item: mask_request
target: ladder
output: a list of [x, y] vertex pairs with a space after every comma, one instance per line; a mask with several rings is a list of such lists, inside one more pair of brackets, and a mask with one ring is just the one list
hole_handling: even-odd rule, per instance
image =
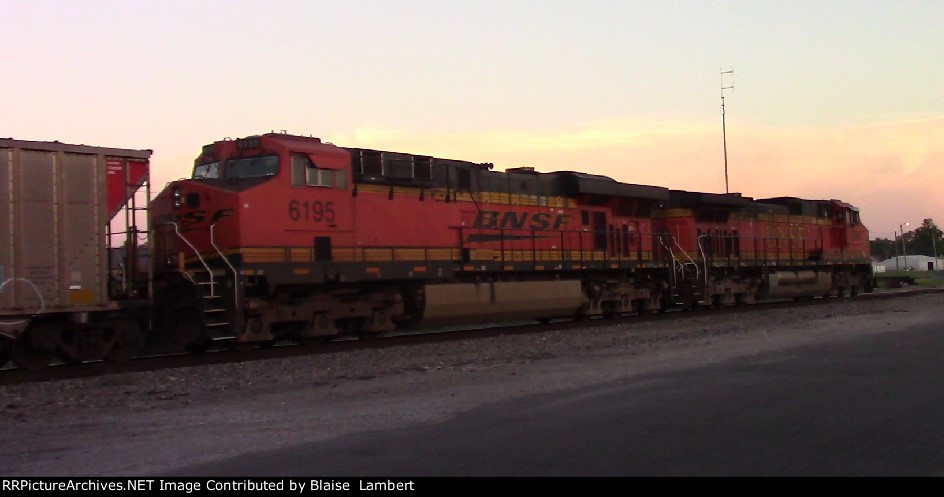
[[210, 336], [221, 334], [231, 323], [228, 321], [227, 312], [223, 296], [219, 290], [221, 283], [216, 277], [221, 275], [211, 269], [204, 268], [191, 271], [193, 282], [200, 287], [203, 300], [203, 305], [204, 325], [207, 331], [211, 331]]

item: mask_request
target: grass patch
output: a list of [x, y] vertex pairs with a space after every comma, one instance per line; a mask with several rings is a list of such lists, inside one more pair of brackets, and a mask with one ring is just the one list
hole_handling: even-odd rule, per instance
[[881, 273], [874, 273], [878, 288], [899, 288], [903, 282], [911, 286], [911, 279], [916, 286], [933, 288], [944, 287], [944, 271], [888, 271]]

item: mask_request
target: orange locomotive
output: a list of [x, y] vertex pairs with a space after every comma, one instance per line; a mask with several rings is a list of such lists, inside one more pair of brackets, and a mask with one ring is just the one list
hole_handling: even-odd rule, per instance
[[839, 200], [806, 200], [789, 197], [755, 200], [735, 194], [716, 194], [673, 191], [671, 201], [657, 213], [657, 227], [672, 244], [665, 248], [672, 265], [678, 303], [691, 306], [706, 302], [715, 305], [749, 303], [761, 299], [856, 294], [860, 291], [872, 292], [872, 281], [867, 229], [860, 223], [858, 209]]
[[528, 167], [495, 172], [489, 165], [407, 154], [338, 147], [310, 138], [274, 133], [208, 144], [196, 161], [192, 179], [173, 182], [151, 203], [152, 253], [154, 267], [153, 302], [157, 332], [199, 349], [215, 339], [264, 343], [286, 335], [299, 339], [327, 339], [345, 333], [366, 336], [410, 325], [621, 314], [682, 305], [739, 303], [768, 298], [816, 296], [871, 290], [867, 235], [855, 208], [841, 202], [780, 198], [757, 201], [743, 196], [671, 191], [665, 188], [621, 183], [605, 177], [573, 172], [539, 173]]

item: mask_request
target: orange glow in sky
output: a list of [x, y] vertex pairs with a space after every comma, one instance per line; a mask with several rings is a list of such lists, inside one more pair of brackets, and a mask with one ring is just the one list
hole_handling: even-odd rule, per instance
[[937, 63], [944, 50], [944, 36], [937, 23], [944, 18], [944, 2], [797, 1], [492, 1], [463, 2], [406, 0], [392, 2], [311, 0], [165, 2], [0, 0], [6, 22], [0, 34], [5, 70], [0, 81], [0, 136], [153, 150], [153, 182], [157, 190], [168, 180], [187, 176], [200, 147], [215, 140], [281, 130], [315, 136], [337, 144], [493, 163], [499, 168], [530, 165], [541, 171], [580, 170], [628, 182], [710, 192], [724, 192], [719, 71], [734, 67], [733, 92], [726, 93], [730, 189], [752, 197], [789, 196], [842, 199], [859, 207], [873, 237], [890, 237], [899, 224], [933, 218], [944, 225], [944, 211], [938, 194], [944, 176], [944, 65]]

